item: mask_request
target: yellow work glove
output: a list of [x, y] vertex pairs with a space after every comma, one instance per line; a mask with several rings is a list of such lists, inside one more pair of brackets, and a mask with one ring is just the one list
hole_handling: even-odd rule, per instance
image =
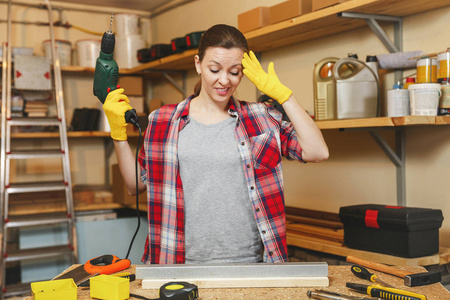
[[125, 120], [125, 113], [133, 108], [129, 104], [129, 100], [127, 96], [123, 94], [124, 89], [117, 89], [109, 93], [103, 105], [103, 108], [107, 117], [111, 130], [111, 137], [115, 140], [123, 141], [127, 140], [127, 136], [126, 131], [127, 124]]
[[268, 68], [268, 74], [264, 71], [254, 53], [250, 50], [249, 55], [244, 52], [244, 57], [242, 61], [244, 68], [243, 72], [255, 85], [260, 91], [275, 100], [281, 104], [288, 100], [292, 93], [292, 91], [281, 83], [278, 78], [274, 70], [273, 62], [270, 62]]

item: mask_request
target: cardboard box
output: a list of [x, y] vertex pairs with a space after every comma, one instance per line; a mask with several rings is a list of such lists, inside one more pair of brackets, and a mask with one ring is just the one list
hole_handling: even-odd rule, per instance
[[270, 7], [269, 16], [269, 23], [274, 24], [286, 20], [308, 13], [312, 12], [312, 3], [311, 5], [312, 0], [289, 0], [276, 5]]
[[140, 96], [144, 95], [143, 80], [144, 79], [140, 76], [119, 76], [118, 85], [122, 88], [124, 89], [124, 93], [128, 96], [132, 95], [135, 96]]
[[129, 104], [135, 109], [137, 114], [141, 114], [145, 112], [144, 97], [145, 96], [135, 96], [130, 95], [128, 98], [130, 102]]
[[312, 10], [314, 11], [322, 9], [330, 6], [348, 1], [350, 0], [314, 0], [312, 4]]
[[[126, 205], [130, 205], [134, 206], [136, 202], [136, 196], [129, 196], [119, 168], [119, 164], [114, 164], [112, 167], [112, 176], [113, 184], [112, 182], [113, 196], [114, 202]], [[145, 192], [139, 195], [139, 203], [146, 203], [147, 199], [147, 193]], [[139, 208], [146, 209], [145, 204]]]
[[243, 33], [258, 29], [263, 27], [269, 25], [269, 7], [258, 7], [238, 15], [238, 29]]
[[439, 229], [442, 225], [443, 217], [441, 210], [424, 208], [389, 206], [373, 204], [365, 204], [363, 205], [357, 205], [341, 207], [339, 213], [340, 219], [344, 225], [344, 242], [347, 247], [357, 249], [388, 254], [402, 257], [411, 258], [432, 255], [439, 252]]

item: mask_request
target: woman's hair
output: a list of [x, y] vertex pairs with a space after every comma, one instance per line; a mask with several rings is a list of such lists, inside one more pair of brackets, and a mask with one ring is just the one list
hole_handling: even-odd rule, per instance
[[[236, 48], [241, 48], [244, 52], [248, 52], [248, 45], [247, 41], [245, 37], [239, 30], [232, 26], [222, 24], [218, 24], [213, 26], [206, 31], [202, 36], [199, 43], [198, 56], [201, 63], [205, 55], [206, 50], [211, 47], [222, 47], [227, 49]], [[201, 79], [196, 85], [194, 89], [194, 96], [198, 96], [200, 92], [201, 88]]]

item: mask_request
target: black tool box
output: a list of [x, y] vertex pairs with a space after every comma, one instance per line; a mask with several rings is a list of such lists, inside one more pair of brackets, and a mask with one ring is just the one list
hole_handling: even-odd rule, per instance
[[199, 31], [197, 32], [193, 32], [186, 35], [185, 37], [187, 49], [199, 48], [199, 45], [202, 34], [206, 31]]
[[410, 258], [432, 255], [439, 252], [439, 229], [442, 225], [443, 217], [441, 210], [421, 208], [392, 206], [372, 204], [366, 204], [364, 205], [358, 205], [341, 207], [339, 213], [340, 220], [344, 225], [344, 242], [347, 247], [403, 257]]
[[173, 53], [179, 53], [183, 52], [187, 49], [187, 45], [185, 37], [179, 37], [171, 40], [171, 44]]
[[172, 48], [171, 44], [155, 44], [148, 48], [138, 50], [137, 57], [138, 55], [138, 61], [142, 63], [156, 60], [173, 54]]

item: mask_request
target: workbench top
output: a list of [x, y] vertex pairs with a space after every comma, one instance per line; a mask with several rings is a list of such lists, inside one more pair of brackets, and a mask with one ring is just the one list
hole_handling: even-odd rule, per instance
[[[266, 288], [210, 289], [199, 289], [199, 296], [201, 300], [214, 299], [234, 299], [238, 300], [247, 299], [309, 299], [306, 294], [308, 290], [318, 290], [323, 288]], [[336, 292], [343, 294], [357, 296], [364, 296], [364, 294], [356, 293], [345, 287], [346, 282], [352, 282], [370, 285], [372, 283], [358, 278], [351, 273], [349, 264], [340, 266], [329, 266], [329, 276], [330, 286], [322, 289], [329, 291]], [[397, 288], [421, 294], [426, 296], [428, 300], [435, 300], [450, 299], [450, 293], [442, 284], [438, 283], [426, 286], [410, 288], [403, 284], [403, 279], [393, 276], [375, 271], [373, 271], [379, 278], [391, 284]], [[158, 290], [143, 290], [141, 287], [141, 280], [136, 280], [130, 283], [130, 293], [144, 296], [151, 299], [158, 298]], [[78, 287], [78, 300], [90, 300], [90, 292], [88, 288], [82, 288]], [[419, 273], [426, 271], [423, 267], [397, 267], [401, 269]], [[134, 273], [136, 266], [131, 266], [126, 272]], [[32, 296], [24, 299], [31, 300]], [[130, 299], [138, 299], [136, 298], [130, 297]]]

